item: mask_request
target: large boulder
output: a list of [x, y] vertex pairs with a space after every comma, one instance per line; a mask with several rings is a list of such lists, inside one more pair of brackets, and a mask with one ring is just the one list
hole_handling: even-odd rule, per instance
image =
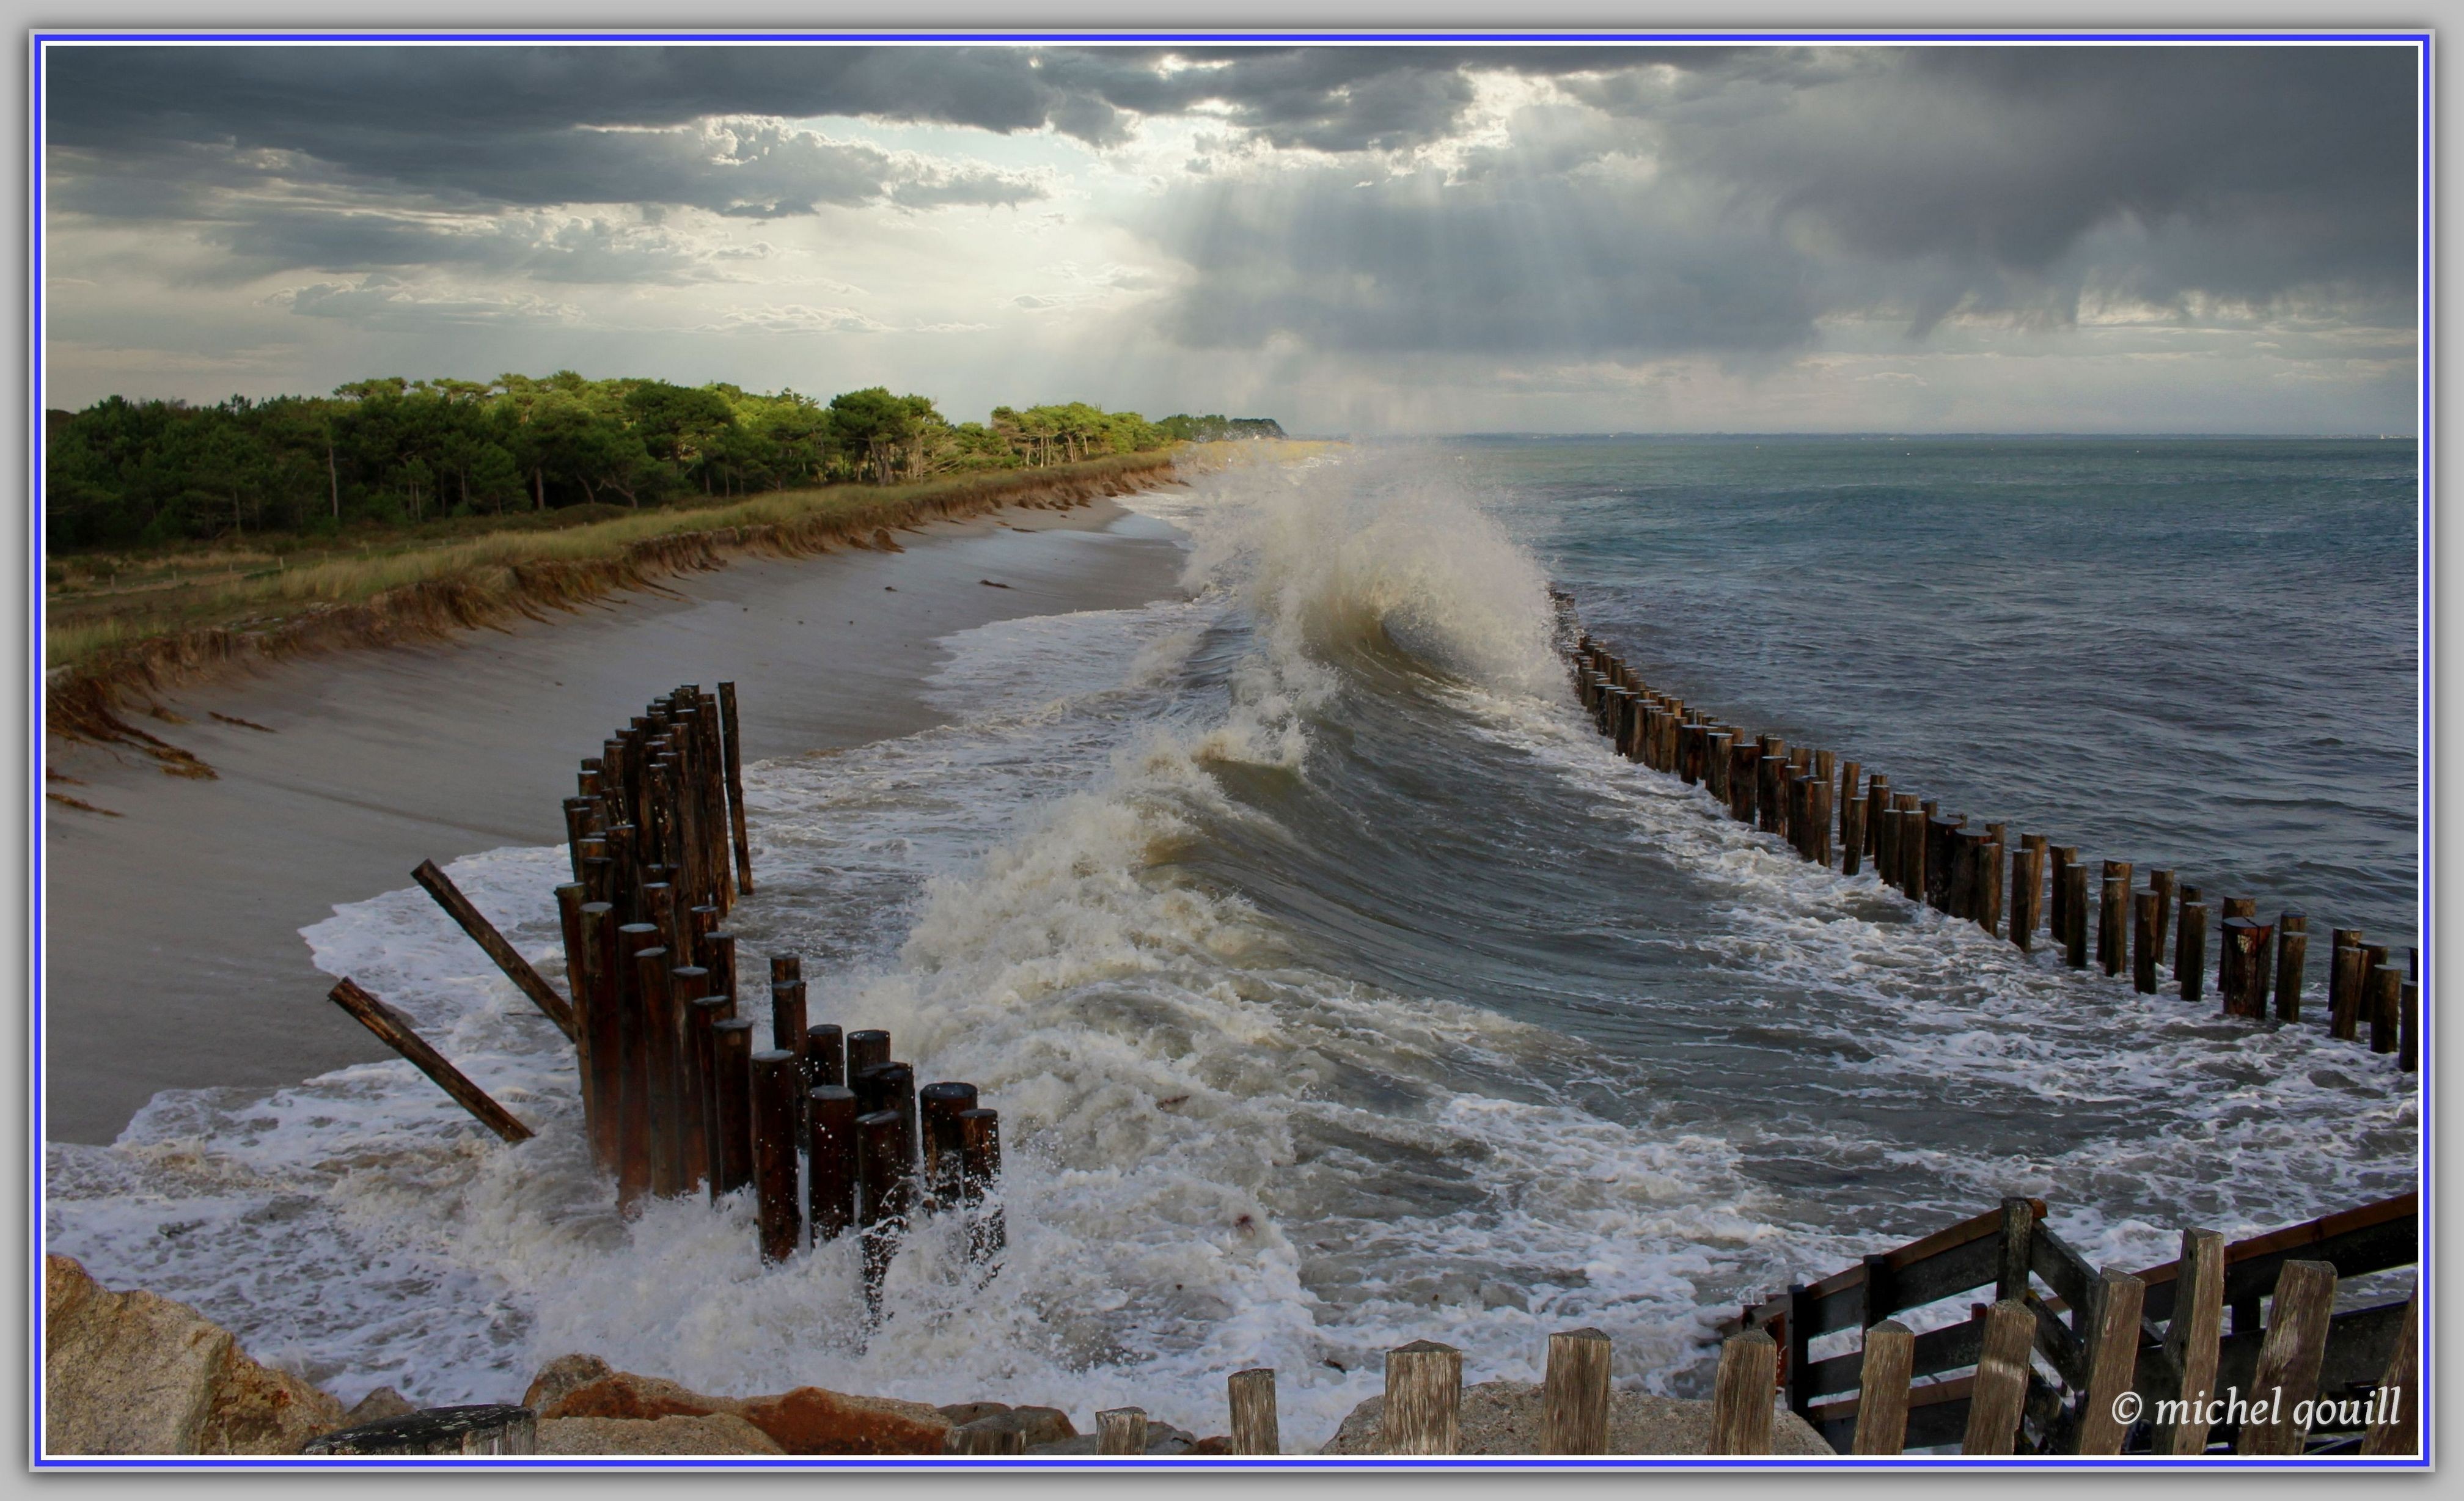
[[250, 1359], [231, 1334], [187, 1306], [143, 1291], [114, 1292], [102, 1287], [73, 1258], [46, 1255], [44, 1445], [51, 1454], [295, 1454], [309, 1438], [343, 1424], [342, 1403], [297, 1376]]
[[699, 1416], [671, 1416], [652, 1419], [575, 1418], [540, 1421], [537, 1432], [537, 1453], [573, 1456], [634, 1454], [681, 1455], [776, 1454], [786, 1452], [763, 1431], [732, 1413], [715, 1413]]
[[[1707, 1451], [1711, 1429], [1711, 1403], [1618, 1390], [1612, 1393], [1608, 1435], [1608, 1453], [1639, 1455], [1702, 1455]], [[1463, 1455], [1539, 1455], [1544, 1435], [1542, 1388], [1538, 1384], [1499, 1380], [1464, 1386], [1459, 1418]], [[1381, 1397], [1372, 1397], [1355, 1407], [1320, 1453], [1367, 1455], [1386, 1453], [1380, 1435]], [[1808, 1423], [1783, 1408], [1774, 1413], [1772, 1453], [1780, 1455], [1832, 1456], [1836, 1452]]]
[[764, 1432], [786, 1452], [796, 1454], [927, 1454], [943, 1452], [954, 1424], [935, 1407], [921, 1403], [845, 1394], [807, 1385], [773, 1396], [733, 1400], [695, 1392], [671, 1381], [619, 1372], [575, 1388], [539, 1410], [541, 1419], [602, 1418], [640, 1420], [726, 1413], [740, 1417]]
[[544, 1412], [567, 1395], [583, 1386], [616, 1374], [605, 1359], [592, 1355], [571, 1354], [554, 1358], [541, 1367], [523, 1396], [521, 1403], [537, 1412]]

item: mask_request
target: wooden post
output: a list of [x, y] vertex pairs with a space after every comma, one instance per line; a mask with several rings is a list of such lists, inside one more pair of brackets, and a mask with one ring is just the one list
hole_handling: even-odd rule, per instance
[[1909, 1385], [1912, 1372], [1914, 1336], [1905, 1326], [1892, 1319], [1867, 1327], [1864, 1333], [1857, 1419], [1851, 1453], [1861, 1455], [1898, 1455], [1903, 1451], [1908, 1408]]
[[1611, 1337], [1595, 1328], [1555, 1332], [1549, 1336], [1544, 1383], [1543, 1453], [1551, 1455], [1607, 1454], [1611, 1387]]
[[1973, 919], [1979, 905], [1979, 867], [1987, 838], [1982, 830], [1962, 828], [1952, 830], [1949, 846], [1950, 868], [1944, 911], [1953, 917]]
[[1734, 741], [1733, 732], [1721, 728], [1712, 728], [1705, 731], [1704, 755], [1705, 773], [1705, 785], [1707, 795], [1724, 804], [1733, 803], [1729, 776]]
[[973, 1084], [958, 1082], [937, 1082], [924, 1086], [918, 1094], [923, 1163], [923, 1181], [926, 1202], [934, 1210], [954, 1210], [961, 1206], [963, 1195], [962, 1138], [959, 1117], [964, 1111], [979, 1108], [979, 1092]]
[[621, 1123], [619, 1135], [618, 1181], [620, 1206], [629, 1212], [651, 1191], [655, 1152], [651, 1093], [649, 1025], [639, 977], [642, 967], [637, 955], [660, 949], [660, 933], [653, 923], [629, 923], [617, 927], [615, 969], [621, 987], [618, 1008]]
[[1758, 811], [1760, 831], [1776, 834], [1784, 831], [1786, 811], [1783, 801], [1788, 763], [1784, 756], [1766, 755], [1760, 759], [1758, 774]]
[[2228, 918], [2234, 916], [2255, 917], [2255, 898], [2244, 897], [2225, 897], [2221, 904], [2223, 917]]
[[855, 1223], [859, 1176], [855, 1097], [843, 1086], [825, 1085], [808, 1091], [807, 1124], [807, 1200], [812, 1237], [816, 1244], [836, 1240]]
[[[1885, 885], [1897, 887], [1900, 883], [1899, 839], [1903, 814], [1888, 802], [1889, 794], [1885, 788], [1869, 800], [1869, 815], [1874, 820], [1870, 832], [1871, 852], [1877, 878]], [[1881, 804], [1879, 809], [1872, 808], [1874, 804]], [[1876, 783], [1884, 780], [1877, 776]]]
[[971, 1259], [979, 1264], [988, 1263], [1005, 1247], [1004, 1211], [997, 1201], [988, 1207], [984, 1205], [996, 1191], [1001, 1174], [1001, 1157], [998, 1111], [979, 1108], [960, 1113], [962, 1189], [970, 1214], [969, 1247]]
[[2401, 1026], [2401, 994], [2406, 982], [2406, 971], [2403, 966], [2382, 963], [2368, 970], [2365, 994], [2370, 1026], [2369, 1048], [2372, 1053], [2392, 1053], [2398, 1050]]
[[804, 1055], [807, 1075], [815, 1087], [847, 1085], [846, 1050], [842, 1028], [835, 1025], [824, 1024], [807, 1026]]
[[1741, 739], [1732, 743], [1729, 775], [1730, 816], [1735, 821], [1750, 826], [1756, 823], [1759, 803], [1757, 784], [1761, 755], [1758, 745]]
[[912, 1208], [913, 1178], [911, 1160], [905, 1154], [904, 1123], [895, 1112], [886, 1110], [863, 1115], [858, 1119], [860, 1195], [858, 1213], [865, 1282], [869, 1306], [877, 1310], [884, 1277], [903, 1236]]
[[1954, 873], [1953, 853], [1957, 847], [1957, 834], [1965, 817], [1935, 813], [1926, 820], [1924, 851], [1925, 879], [1924, 888], [1925, 903], [1947, 913], [1949, 908], [1951, 880]]
[[1128, 1407], [1096, 1412], [1098, 1454], [1110, 1456], [1143, 1455], [1147, 1449], [1148, 1415], [1143, 1408]]
[[1975, 920], [1990, 936], [2000, 932], [2003, 918], [2002, 861], [2007, 842], [2007, 826], [1997, 822], [1986, 825], [1986, 839], [1977, 874], [1978, 900]]
[[711, 975], [712, 994], [725, 999], [730, 1004], [726, 1015], [736, 1015], [735, 1003], [738, 994], [735, 935], [724, 931], [715, 931], [704, 937], [703, 960]]
[[2187, 901], [2182, 906], [2175, 972], [2183, 1001], [2196, 1003], [2201, 999], [2205, 971], [2204, 957], [2209, 908], [2204, 902]]
[[2237, 949], [2233, 938], [2231, 925], [2235, 918], [2255, 920], [2255, 900], [2246, 897], [2226, 897], [2221, 900], [2218, 914], [2219, 963], [2217, 975], [2220, 1003], [2226, 1014], [2231, 1014], [2247, 982], [2242, 968], [2248, 953]]
[[1883, 815], [1893, 805], [1889, 779], [1887, 775], [1877, 773], [1868, 778], [1865, 809], [1866, 854], [1873, 859], [1878, 875], [1887, 880], [1890, 865], [1882, 858], [1879, 843], [1881, 836]]
[[715, 1059], [714, 1075], [715, 1118], [717, 1124], [718, 1174], [714, 1187], [719, 1195], [735, 1192], [755, 1181], [752, 1060], [755, 1022], [738, 1017], [713, 1024]]
[[1254, 1368], [1233, 1374], [1228, 1380], [1229, 1424], [1234, 1455], [1268, 1455], [1281, 1453], [1275, 1375], [1271, 1368]]
[[1833, 863], [1832, 835], [1835, 820], [1832, 784], [1827, 780], [1816, 776], [1808, 785], [1808, 859], [1828, 870]]
[[[2362, 971], [2360, 953], [2361, 929], [2334, 928], [2331, 932], [2329, 990], [2328, 999], [2331, 1036], [2344, 1040], [2356, 1038]], [[2345, 952], [2348, 948], [2354, 952], [2348, 960]]]
[[1845, 772], [1839, 805], [1840, 869], [1843, 875], [1854, 876], [1862, 869], [1866, 849], [1865, 820], [1868, 808], [1867, 799], [1860, 795], [1856, 783], [1858, 767], [1852, 762]]
[[[2079, 1311], [2074, 1322], [2085, 1332], [2085, 1357], [2089, 1374], [2083, 1406], [2079, 1415], [2076, 1452], [2085, 1455], [2119, 1455], [2131, 1425], [2117, 1415], [2117, 1404], [2135, 1385], [2145, 1286], [2137, 1277], [2109, 1269], [2101, 1269], [2093, 1309]], [[2150, 891], [2140, 894], [2153, 899], [2158, 894]]]
[[726, 998], [706, 994], [690, 1002], [684, 1011], [685, 1037], [683, 1050], [687, 1103], [685, 1126], [688, 1185], [705, 1184], [712, 1202], [719, 1199], [720, 1143], [716, 1085], [718, 1061], [714, 1026], [725, 1019]]
[[2098, 962], [2108, 977], [2119, 976], [2128, 960], [2128, 928], [2132, 869], [2129, 862], [2109, 860], [2103, 861], [2100, 900], [2097, 955]]
[[2134, 987], [2140, 994], [2156, 994], [2158, 987], [2158, 950], [2161, 944], [2158, 929], [2159, 914], [2162, 910], [2162, 895], [2153, 890], [2144, 890], [2132, 894], [2133, 924], [2132, 949]]
[[726, 790], [732, 824], [737, 894], [750, 895], [754, 891], [750, 863], [746, 817], [743, 803], [740, 746], [736, 688], [734, 681], [720, 681], [717, 686], [724, 742]]
[[2417, 1071], [2419, 1056], [2419, 999], [2417, 982], [2408, 982], [2403, 985], [2400, 1000], [2400, 1029], [2398, 1047], [2398, 1067], [2401, 1071]]
[[620, 1159], [623, 1114], [623, 1057], [619, 1030], [620, 989], [616, 972], [616, 925], [611, 903], [602, 900], [583, 903], [579, 912], [589, 998], [579, 1013], [590, 1044], [587, 1055], [593, 1103], [588, 1128], [594, 1163], [604, 1171], [615, 1172]]
[[308, 1440], [299, 1452], [311, 1455], [400, 1456], [462, 1455], [527, 1455], [537, 1453], [537, 1417], [531, 1409], [518, 1405], [487, 1403], [436, 1407], [328, 1432]]
[[850, 1088], [855, 1088], [857, 1080], [868, 1069], [890, 1062], [891, 1037], [889, 1031], [877, 1029], [862, 1029], [845, 1034], [847, 1077]]
[[803, 1091], [797, 1054], [772, 1048], [753, 1054], [753, 1142], [760, 1256], [765, 1263], [782, 1263], [794, 1255], [803, 1242], [803, 1215], [799, 1201], [798, 1154], [799, 1102]]
[[2058, 950], [2067, 946], [2069, 934], [2068, 912], [2068, 890], [2065, 872], [2069, 866], [2077, 862], [2077, 847], [2050, 847], [2051, 872], [2050, 931], [2055, 945]]
[[801, 1058], [806, 1048], [806, 999], [804, 982], [800, 979], [771, 986], [771, 1032], [773, 1048], [794, 1052]]
[[1970, 1455], [2007, 1455], [2014, 1452], [2029, 1382], [2030, 1356], [2035, 1334], [2035, 1318], [2024, 1302], [2006, 1297], [1993, 1304], [1987, 1315], [1981, 1351], [1970, 1389], [1970, 1405], [1961, 1453]]
[[1771, 1454], [1778, 1349], [1769, 1333], [1750, 1327], [1725, 1341], [1715, 1379], [1711, 1430], [1706, 1454]]
[[592, 960], [582, 931], [581, 909], [586, 899], [586, 886], [579, 880], [555, 888], [566, 963], [567, 989], [571, 998], [579, 1093], [583, 1109], [585, 1141], [591, 1138], [599, 1111], [590, 1055], [591, 1034], [588, 1008], [591, 984], [589, 972]]
[[2315, 1400], [2332, 1314], [2337, 1274], [2331, 1262], [2288, 1260], [2280, 1268], [2253, 1383], [2252, 1403], [2267, 1403], [2267, 1418], [2242, 1424], [2237, 1450], [2241, 1454], [2297, 1455], [2301, 1452], [2307, 1427], [2305, 1406]]
[[327, 997], [428, 1076], [473, 1116], [509, 1144], [528, 1139], [534, 1133], [436, 1051], [393, 1009], [345, 977], [330, 989]]
[[2030, 1293], [2030, 1273], [2035, 1220], [2035, 1204], [2024, 1196], [2009, 1196], [2000, 1201], [2001, 1222], [1998, 1248], [1996, 1301], [2023, 1301]]
[[2032, 951], [2043, 883], [2042, 868], [2045, 852], [2041, 839], [2036, 836], [2023, 836], [2022, 846], [2011, 853], [2011, 903], [2008, 932], [2010, 940], [2024, 952]]
[[2226, 1241], [2219, 1232], [2185, 1229], [2182, 1234], [2173, 1307], [2164, 1344], [2168, 1362], [2179, 1375], [2178, 1395], [2194, 1420], [2177, 1424], [2157, 1424], [2151, 1447], [2158, 1454], [2187, 1455], [2206, 1452], [2210, 1424], [2205, 1421], [2206, 1405], [2214, 1395], [2222, 1326]]
[[2365, 1433], [2361, 1451], [2367, 1456], [2420, 1454], [2418, 1383], [2419, 1279], [2408, 1303], [2396, 1346], [2379, 1380], [2375, 1400], [2380, 1415]]
[[423, 861], [412, 872], [414, 879], [499, 968], [572, 1042], [578, 1036], [571, 1008], [470, 901], [432, 861]]
[[1428, 1340], [1417, 1340], [1387, 1352], [1384, 1362], [1385, 1385], [1380, 1423], [1382, 1448], [1389, 1454], [1455, 1454], [1460, 1452], [1461, 1352], [1453, 1347]]
[[2219, 984], [2221, 1015], [2247, 1016], [2249, 978], [2254, 954], [2259, 944], [2261, 929], [2255, 919], [2246, 916], [2227, 916], [2222, 923]]
[[2275, 971], [2276, 1015], [2280, 1022], [2297, 1023], [2300, 1018], [2301, 993], [2306, 966], [2306, 916], [2299, 911], [2286, 911], [2278, 917]]
[[679, 1008], [672, 987], [670, 950], [663, 945], [636, 950], [634, 957], [636, 988], [642, 1003], [644, 1050], [648, 1069], [647, 1091], [650, 1143], [650, 1190], [656, 1197], [675, 1197], [686, 1190], [681, 1093], [681, 1061], [678, 1056]]
[[2150, 889], [2158, 894], [2159, 904], [2156, 924], [2156, 948], [2160, 957], [2170, 952], [2171, 916], [2176, 903], [2177, 873], [2168, 870], [2151, 870], [2148, 876]]
[[2086, 870], [2083, 864], [2074, 858], [2061, 868], [2057, 889], [2062, 911], [2064, 960], [2069, 968], [2083, 969], [2088, 963], [2086, 930]]

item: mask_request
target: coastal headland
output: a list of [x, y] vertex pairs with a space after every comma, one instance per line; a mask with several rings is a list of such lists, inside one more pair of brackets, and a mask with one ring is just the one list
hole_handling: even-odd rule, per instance
[[[1181, 558], [1167, 527], [1080, 493], [1067, 509], [1023, 489], [1007, 503], [953, 519], [922, 519], [818, 556], [715, 555], [690, 570], [629, 581], [562, 610], [495, 610], [480, 628], [422, 631], [387, 647], [279, 657], [253, 652], [120, 702], [114, 716], [211, 768], [212, 776], [179, 775], [142, 739], [50, 737], [43, 916], [45, 1139], [107, 1143], [159, 1090], [277, 1085], [381, 1055], [380, 1046], [329, 1004], [297, 930], [345, 903], [404, 885], [417, 861], [562, 837], [555, 820], [573, 752], [637, 707], [643, 682], [741, 680], [749, 758], [821, 752], [922, 729], [944, 717], [917, 695], [946, 634], [1004, 618], [1138, 605], [1174, 589]], [[1108, 488], [1171, 482], [1160, 467]]]

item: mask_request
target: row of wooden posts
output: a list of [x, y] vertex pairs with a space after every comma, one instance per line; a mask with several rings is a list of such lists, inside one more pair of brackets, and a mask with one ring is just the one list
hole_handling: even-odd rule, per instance
[[[2003, 822], [1971, 825], [1967, 815], [1952, 814], [1827, 749], [1792, 748], [1778, 735], [1749, 735], [1650, 687], [1573, 620], [1572, 597], [1557, 593], [1576, 690], [1603, 734], [1628, 758], [1703, 787], [1736, 819], [1786, 840], [1804, 859], [1855, 876], [1869, 860], [1878, 877], [1909, 897], [2032, 950], [2043, 929], [2070, 968], [2090, 965], [2088, 870], [2076, 846], [2050, 846], [2046, 835], [2023, 834], [2011, 846]], [[2200, 888], [2180, 883], [2171, 870], [2150, 870], [2146, 886], [2134, 892], [2131, 861], [2102, 860], [2094, 913], [2094, 961], [2109, 977], [2128, 971], [2139, 993], [2155, 994], [2166, 959], [2182, 999], [2198, 1003], [2206, 986], [2210, 908]], [[2257, 1020], [2269, 1013], [2289, 1024], [2302, 1020], [2308, 935], [2307, 916], [2292, 909], [2263, 922], [2252, 897], [2223, 896], [2216, 978], [2222, 1015]], [[2418, 948], [2400, 966], [2358, 929], [2333, 928], [2325, 1017], [2333, 1037], [2358, 1041], [2365, 1025], [2372, 1052], [2395, 1054], [2401, 1071], [2415, 1071], [2419, 1056]]]
[[[988, 1265], [1005, 1246], [1005, 1223], [995, 1193], [1001, 1166], [999, 1117], [969, 1082], [916, 1083], [913, 1065], [892, 1059], [888, 1031], [808, 1025], [800, 955], [770, 957], [770, 1048], [756, 1048], [754, 1019], [739, 1016], [737, 938], [719, 925], [737, 898], [753, 893], [733, 682], [711, 695], [689, 684], [660, 698], [581, 763], [578, 794], [564, 803], [572, 880], [556, 888], [572, 997], [561, 996], [431, 861], [413, 877], [575, 1047], [586, 1137], [594, 1163], [614, 1177], [620, 1205], [629, 1216], [648, 1199], [755, 1189], [760, 1254], [773, 1263], [852, 1231], [860, 1233], [868, 1296], [877, 1301], [883, 1272], [916, 1218], [927, 1211], [963, 1215], [970, 1258]], [[328, 996], [410, 1061], [508, 1142], [534, 1133], [452, 1066], [392, 1008], [345, 977]]]

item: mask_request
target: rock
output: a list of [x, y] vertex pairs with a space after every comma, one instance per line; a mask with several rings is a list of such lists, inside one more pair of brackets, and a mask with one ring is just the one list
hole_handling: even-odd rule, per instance
[[[1608, 1441], [1610, 1454], [1705, 1454], [1709, 1441], [1711, 1403], [1622, 1391], [1612, 1393]], [[1464, 1386], [1461, 1415], [1462, 1453], [1468, 1455], [1528, 1455], [1540, 1453], [1543, 1431], [1542, 1389], [1534, 1383], [1493, 1381]], [[1331, 1454], [1376, 1454], [1384, 1452], [1378, 1427], [1383, 1397], [1372, 1397], [1354, 1408], [1321, 1452]], [[1783, 1408], [1774, 1413], [1773, 1454], [1832, 1456], [1836, 1451], [1802, 1419]]]
[[1229, 1455], [1234, 1453], [1230, 1436], [1211, 1436], [1197, 1441], [1188, 1451], [1192, 1456], [1206, 1455]]
[[542, 1412], [576, 1389], [615, 1374], [605, 1360], [593, 1355], [570, 1354], [555, 1358], [540, 1368], [523, 1396], [521, 1404]]
[[355, 1426], [407, 1416], [417, 1411], [418, 1407], [388, 1384], [372, 1390], [343, 1415], [344, 1426]]
[[538, 1426], [538, 1452], [543, 1454], [583, 1455], [649, 1454], [682, 1455], [777, 1454], [786, 1452], [765, 1433], [733, 1413], [715, 1413], [702, 1416], [671, 1416], [649, 1420], [584, 1418], [541, 1421]]
[[735, 1399], [707, 1396], [656, 1378], [616, 1373], [576, 1388], [539, 1411], [545, 1419], [594, 1418], [650, 1420], [665, 1417], [733, 1413], [762, 1430], [786, 1452], [797, 1454], [909, 1454], [943, 1452], [954, 1424], [935, 1408], [922, 1403], [837, 1393], [807, 1385], [775, 1396]]
[[52, 1454], [295, 1454], [309, 1438], [342, 1425], [341, 1402], [290, 1373], [261, 1365], [242, 1353], [233, 1335], [186, 1305], [141, 1291], [117, 1293], [102, 1288], [73, 1258], [46, 1255], [45, 1447]]
[[[1021, 1434], [1022, 1446], [1030, 1450], [1077, 1436], [1077, 1431], [1067, 1414], [1056, 1408], [1038, 1406], [1025, 1406], [983, 1414], [962, 1424], [970, 1434], [1015, 1431]], [[958, 1442], [954, 1428], [952, 1444]], [[946, 1416], [955, 1409], [940, 1409]], [[999, 1404], [965, 1404], [994, 1406]]]
[[963, 1426], [979, 1419], [1002, 1414], [1011, 1410], [1008, 1404], [993, 1402], [979, 1402], [941, 1405], [937, 1410], [955, 1425]]

